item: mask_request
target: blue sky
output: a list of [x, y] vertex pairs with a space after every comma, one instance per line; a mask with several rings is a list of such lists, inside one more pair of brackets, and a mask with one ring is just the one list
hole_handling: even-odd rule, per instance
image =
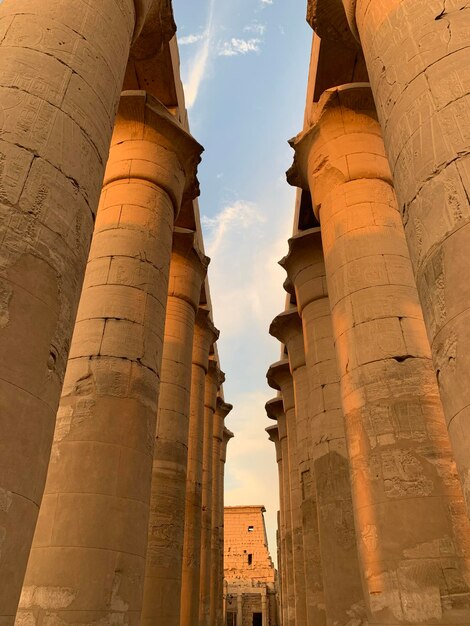
[[266, 519], [271, 555], [275, 558], [276, 512], [278, 508], [278, 482], [274, 446], [268, 440], [264, 428], [272, 424], [266, 417], [263, 404], [276, 393], [267, 386], [265, 376], [269, 364], [279, 358], [279, 343], [268, 335], [269, 322], [284, 308], [285, 294], [281, 286], [286, 275], [276, 263], [287, 251], [287, 240], [292, 230], [294, 192], [285, 181], [285, 173], [293, 158], [287, 140], [302, 129], [312, 31], [305, 21], [305, 0], [173, 0], [181, 59], [181, 70], [192, 133], [205, 148], [199, 172], [201, 187], [200, 205], [206, 252], [212, 259], [209, 276], [215, 323], [221, 332], [218, 344], [222, 368], [226, 372], [225, 399], [235, 406], [226, 423], [236, 436], [229, 445], [226, 469], [225, 504], [263, 504], [267, 507]]

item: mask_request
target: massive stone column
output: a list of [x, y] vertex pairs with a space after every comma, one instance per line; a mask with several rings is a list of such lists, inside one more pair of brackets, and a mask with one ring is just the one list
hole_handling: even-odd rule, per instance
[[[278, 556], [278, 578], [279, 586], [278, 591], [279, 595], [283, 621], [287, 624], [287, 612], [285, 609], [286, 596], [285, 581], [286, 576], [284, 563], [285, 559], [284, 553], [285, 549], [285, 541], [283, 536], [284, 530], [284, 488], [283, 469], [282, 446], [279, 433], [279, 427], [277, 423], [264, 429], [269, 435], [269, 440], [273, 442], [275, 446], [277, 467], [278, 467], [279, 493], [280, 510], [278, 513], [278, 519], [277, 540], [278, 548], [277, 552]], [[276, 414], [277, 414], [276, 406], [282, 410], [284, 409], [278, 406], [279, 402], [282, 404], [281, 398], [274, 398], [265, 404], [268, 418], [277, 420]]]
[[224, 493], [225, 471], [225, 467], [227, 455], [227, 448], [228, 442], [235, 436], [230, 430], [224, 427], [221, 449], [220, 464], [220, 481], [221, 489], [219, 507], [220, 507], [219, 538], [219, 576], [220, 592], [218, 602], [218, 608], [216, 626], [225, 626], [225, 603], [224, 580]]
[[323, 579], [319, 537], [315, 471], [310, 457], [312, 448], [311, 435], [311, 416], [309, 404], [309, 373], [306, 366], [302, 322], [296, 307], [278, 315], [272, 323], [268, 332], [286, 346], [293, 383], [295, 407], [296, 463], [295, 471], [300, 480], [299, 499], [299, 506], [303, 545], [302, 549], [304, 572], [306, 606], [307, 612], [305, 626], [319, 626], [326, 623], [325, 601], [323, 587]]
[[219, 395], [217, 399], [213, 425], [212, 466], [212, 504], [211, 527], [211, 552], [210, 575], [210, 625], [218, 626], [218, 617], [221, 611], [221, 605], [223, 593], [223, 566], [221, 569], [221, 549], [223, 557], [223, 543], [220, 539], [223, 534], [224, 515], [223, 482], [222, 447], [224, 443], [224, 420], [233, 408], [231, 404], [226, 403]]
[[468, 330], [470, 323], [470, 264], [465, 251], [470, 248], [470, 138], [470, 50], [468, 44], [470, 5], [464, 0], [439, 1], [397, 0], [387, 3], [376, 0], [343, 0], [350, 26], [362, 45], [393, 177], [414, 271], [449, 431], [469, 511], [470, 505], [470, 341]]
[[215, 360], [211, 358], [207, 375], [206, 373], [205, 392], [203, 462], [202, 504], [203, 510], [202, 517], [200, 585], [200, 605], [199, 620], [200, 626], [214, 626], [210, 622], [211, 592], [212, 531], [212, 509], [215, 504], [212, 499], [214, 473], [218, 468], [213, 466], [213, 432], [218, 391], [224, 380], [224, 376]]
[[320, 228], [314, 228], [299, 233], [289, 240], [289, 254], [281, 261], [295, 290], [297, 306], [302, 320], [306, 365], [310, 387], [308, 404], [312, 445], [311, 451], [318, 511], [318, 526], [322, 561], [324, 594], [328, 624], [339, 626], [348, 626], [354, 617], [360, 625], [365, 609], [358, 560], [349, 470], [349, 457], [347, 451], [338, 371], [332, 331], [330, 306], [327, 289]]
[[190, 626], [197, 624], [199, 616], [201, 534], [202, 511], [203, 445], [205, 433], [204, 428], [204, 405], [205, 377], [208, 370], [210, 349], [218, 337], [218, 333], [209, 317], [210, 311], [206, 308], [200, 307], [197, 314], [193, 341], [190, 407], [188, 462], [186, 486], [186, 504], [184, 538], [181, 598], [181, 609], [180, 626]]
[[294, 397], [294, 386], [287, 358], [270, 365], [267, 375], [268, 384], [274, 389], [281, 391], [282, 396], [287, 434], [288, 462], [284, 467], [289, 475], [289, 483], [286, 516], [290, 517], [290, 532], [286, 535], [286, 544], [289, 539], [291, 533], [292, 551], [287, 545], [288, 569], [290, 557], [292, 561], [293, 580], [288, 582], [288, 624], [307, 624], [306, 590], [304, 560], [301, 502], [301, 488], [298, 456], [296, 412]]
[[163, 349], [162, 372], [153, 465], [148, 534], [148, 545], [142, 615], [142, 624], [151, 626], [162, 623], [166, 626], [179, 626], [181, 593], [186, 492], [192, 352], [195, 318], [199, 303], [202, 283], [206, 274], [209, 259], [201, 254], [195, 246], [195, 232], [177, 227], [174, 231], [170, 273]]
[[370, 624], [465, 624], [470, 620], [469, 567], [467, 552], [470, 538], [469, 524], [450, 448], [410, 262], [373, 101], [368, 85], [351, 85], [326, 91], [312, 115], [312, 125], [293, 142], [297, 157], [290, 178], [311, 190], [313, 203], [321, 225], [327, 279], [349, 454], [355, 519], [359, 540], [359, 558]]
[[[0, 102], [2, 135], [0, 143], [0, 348], [1, 356], [0, 375], [0, 508], [0, 624], [11, 624], [15, 615], [46, 477], [56, 415], [97, 207], [115, 116], [131, 42], [138, 36], [146, 17], [151, 0], [62, 0], [4, 0], [0, 5]], [[162, 44], [162, 25], [169, 38], [175, 31], [170, 13], [154, 31], [155, 43]], [[155, 0], [155, 7], [164, 1]]]
[[174, 217], [179, 208], [183, 192], [196, 193], [195, 172], [201, 148], [158, 101], [142, 92], [124, 92], [120, 103], [71, 349], [59, 411], [46, 486], [18, 613], [18, 624], [33, 619], [38, 623], [53, 615], [61, 624], [119, 619], [139, 624], [145, 560], [154, 436]]

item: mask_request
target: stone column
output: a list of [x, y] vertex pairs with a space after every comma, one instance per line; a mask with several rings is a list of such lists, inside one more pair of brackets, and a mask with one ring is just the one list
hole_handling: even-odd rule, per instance
[[262, 626], [268, 626], [268, 621], [267, 602], [267, 598], [266, 593], [265, 593], [261, 595], [262, 616]]
[[470, 511], [470, 343], [468, 332], [470, 321], [470, 264], [464, 251], [470, 249], [470, 138], [467, 130], [470, 125], [470, 53], [468, 45], [470, 6], [465, 0], [422, 2], [418, 0], [397, 0], [390, 4], [372, 0], [343, 0], [351, 28], [361, 42], [392, 172], [418, 290], [450, 436], [469, 511]]
[[[359, 558], [370, 624], [466, 623], [470, 620], [469, 565], [465, 552], [470, 538], [469, 525], [448, 439], [402, 225], [397, 207], [372, 96], [367, 85], [348, 85], [325, 92], [312, 115], [312, 126], [295, 140], [296, 163], [290, 177], [311, 188], [313, 202], [321, 227], [336, 352], [341, 380], [341, 390], [351, 468], [352, 489], [356, 526], [359, 538]], [[442, 576], [452, 570], [452, 578]]]
[[280, 527], [279, 525], [281, 560], [281, 602], [282, 622], [283, 626], [287, 626], [290, 622], [289, 601], [293, 594], [289, 588], [293, 583], [292, 558], [292, 541], [287, 539], [292, 536], [291, 527], [291, 519], [288, 513], [290, 506], [290, 494], [289, 459], [286, 422], [282, 398], [279, 396], [268, 401], [264, 407], [269, 418], [277, 421], [279, 444], [279, 454], [276, 447], [276, 453], [280, 460], [278, 464], [280, 511]]
[[[224, 568], [224, 493], [225, 471], [225, 467], [227, 452], [227, 446], [230, 439], [234, 437], [234, 434], [224, 426], [220, 460], [220, 474], [221, 496], [219, 504], [220, 510], [220, 526], [219, 539], [220, 543], [219, 554], [219, 581], [223, 591], [225, 583]], [[216, 622], [217, 626], [225, 626], [225, 615], [226, 611], [225, 602], [225, 593], [222, 593], [219, 599], [219, 610]]]
[[[11, 624], [14, 620], [45, 482], [53, 437], [55, 421], [82, 284], [115, 116], [131, 42], [140, 33], [135, 21], [144, 22], [150, 1], [113, 0], [91, 3], [85, 0], [42, 0], [4, 0], [0, 6], [0, 97], [2, 137], [0, 143], [0, 349], [2, 356], [0, 367], [0, 490], [4, 504], [0, 508], [1, 547], [0, 574], [0, 624]], [[170, 39], [175, 29], [172, 23], [161, 24]], [[156, 29], [154, 35], [161, 42], [161, 33]]]
[[224, 547], [223, 540], [224, 512], [224, 472], [226, 445], [228, 441], [226, 432], [232, 434], [224, 428], [224, 420], [233, 408], [231, 404], [226, 403], [218, 396], [214, 418], [212, 463], [213, 465], [212, 500], [213, 504], [212, 511], [211, 561], [210, 584], [211, 592], [210, 621], [214, 626], [218, 626], [219, 619], [222, 611], [223, 581], [223, 551]]
[[[267, 375], [268, 384], [274, 389], [281, 391], [283, 402], [287, 434], [288, 456], [289, 461], [285, 468], [289, 474], [289, 494], [287, 515], [291, 518], [292, 563], [293, 579], [292, 584], [288, 584], [289, 597], [288, 602], [288, 624], [307, 624], [306, 590], [303, 545], [300, 480], [298, 457], [296, 411], [295, 407], [293, 382], [288, 360], [284, 359], [272, 365], [269, 369]], [[288, 559], [290, 551], [287, 546]]]
[[243, 626], [243, 594], [239, 593], [237, 595], [237, 626]]
[[215, 504], [212, 499], [212, 488], [214, 473], [218, 469], [213, 467], [213, 432], [218, 390], [223, 382], [224, 376], [215, 360], [210, 360], [208, 372], [206, 376], [205, 391], [204, 437], [203, 454], [202, 528], [201, 543], [200, 597], [200, 606], [199, 621], [201, 626], [213, 626], [210, 622], [211, 591], [212, 530], [212, 509]]
[[200, 307], [197, 315], [193, 342], [189, 432], [188, 465], [186, 485], [186, 506], [183, 557], [180, 626], [190, 626], [197, 624], [199, 615], [200, 578], [201, 529], [202, 513], [202, 473], [204, 430], [204, 402], [205, 378], [209, 363], [209, 351], [219, 334], [209, 317], [209, 309]]
[[365, 609], [358, 560], [349, 471], [349, 457], [347, 452], [338, 371], [334, 346], [320, 229], [314, 228], [299, 233], [289, 240], [289, 254], [281, 261], [295, 290], [297, 306], [302, 320], [306, 364], [310, 386], [308, 403], [312, 444], [311, 457], [314, 468], [315, 487], [318, 507], [318, 522], [323, 572], [324, 593], [328, 625], [346, 626], [354, 616], [358, 620], [363, 618]]
[[174, 214], [178, 211], [184, 189], [195, 191], [195, 170], [201, 149], [159, 102], [142, 92], [123, 92], [111, 148], [60, 405], [46, 486], [20, 604], [18, 623], [33, 616], [40, 621], [52, 612], [64, 624], [80, 619], [93, 621], [119, 615], [130, 623], [139, 623], [144, 574], [154, 436]]
[[152, 478], [147, 557], [142, 615], [142, 624], [151, 626], [161, 623], [167, 626], [179, 626], [181, 593], [186, 491], [192, 351], [196, 312], [198, 308], [202, 283], [206, 274], [209, 259], [201, 254], [195, 246], [195, 232], [177, 227], [174, 232], [164, 338], [160, 397], [159, 401]]
[[303, 544], [302, 549], [304, 573], [307, 615], [305, 624], [309, 626], [319, 626], [326, 623], [325, 601], [323, 587], [323, 579], [318, 528], [318, 519], [316, 485], [314, 466], [310, 459], [312, 445], [310, 433], [311, 429], [311, 416], [309, 404], [309, 378], [306, 366], [302, 322], [296, 308], [285, 311], [273, 319], [269, 333], [286, 346], [293, 383], [295, 411], [296, 457], [297, 461], [296, 474], [300, 478], [299, 501]]
[[[276, 535], [277, 541], [277, 548], [278, 566], [277, 570], [278, 592], [280, 599], [281, 609], [284, 605], [284, 597], [285, 593], [284, 586], [283, 556], [281, 553], [283, 549], [281, 535], [283, 508], [284, 493], [283, 492], [283, 470], [282, 449], [279, 437], [279, 429], [277, 424], [268, 427], [264, 430], [268, 433], [269, 440], [274, 443], [276, 452], [276, 459], [278, 470], [280, 511], [278, 511], [277, 520], [278, 527]], [[277, 397], [267, 403], [268, 406], [270, 402], [277, 401]], [[269, 412], [268, 417], [272, 414], [268, 408]]]

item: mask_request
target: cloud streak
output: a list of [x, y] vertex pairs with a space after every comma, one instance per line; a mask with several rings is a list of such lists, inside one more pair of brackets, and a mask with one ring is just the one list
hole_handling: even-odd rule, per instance
[[[212, 42], [214, 26], [214, 14], [215, 0], [210, 0], [207, 20], [205, 29], [201, 39], [202, 41], [201, 45], [189, 67], [189, 75], [187, 81], [185, 81], [184, 86], [186, 105], [188, 109], [192, 108], [196, 102], [201, 84], [206, 74]], [[194, 41], [186, 43], [196, 43]]]

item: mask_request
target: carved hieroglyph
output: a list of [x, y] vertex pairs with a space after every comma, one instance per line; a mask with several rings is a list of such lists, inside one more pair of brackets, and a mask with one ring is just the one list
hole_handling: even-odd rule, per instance
[[[314, 207], [321, 226], [327, 278], [349, 453], [360, 563], [370, 624], [465, 623], [470, 620], [469, 568], [467, 552], [470, 539], [470, 529], [448, 439], [406, 243], [372, 97], [368, 84], [353, 84], [326, 91], [314, 111], [311, 127], [292, 142], [297, 155], [289, 180], [311, 190]], [[444, 576], [451, 569], [452, 577]]]

